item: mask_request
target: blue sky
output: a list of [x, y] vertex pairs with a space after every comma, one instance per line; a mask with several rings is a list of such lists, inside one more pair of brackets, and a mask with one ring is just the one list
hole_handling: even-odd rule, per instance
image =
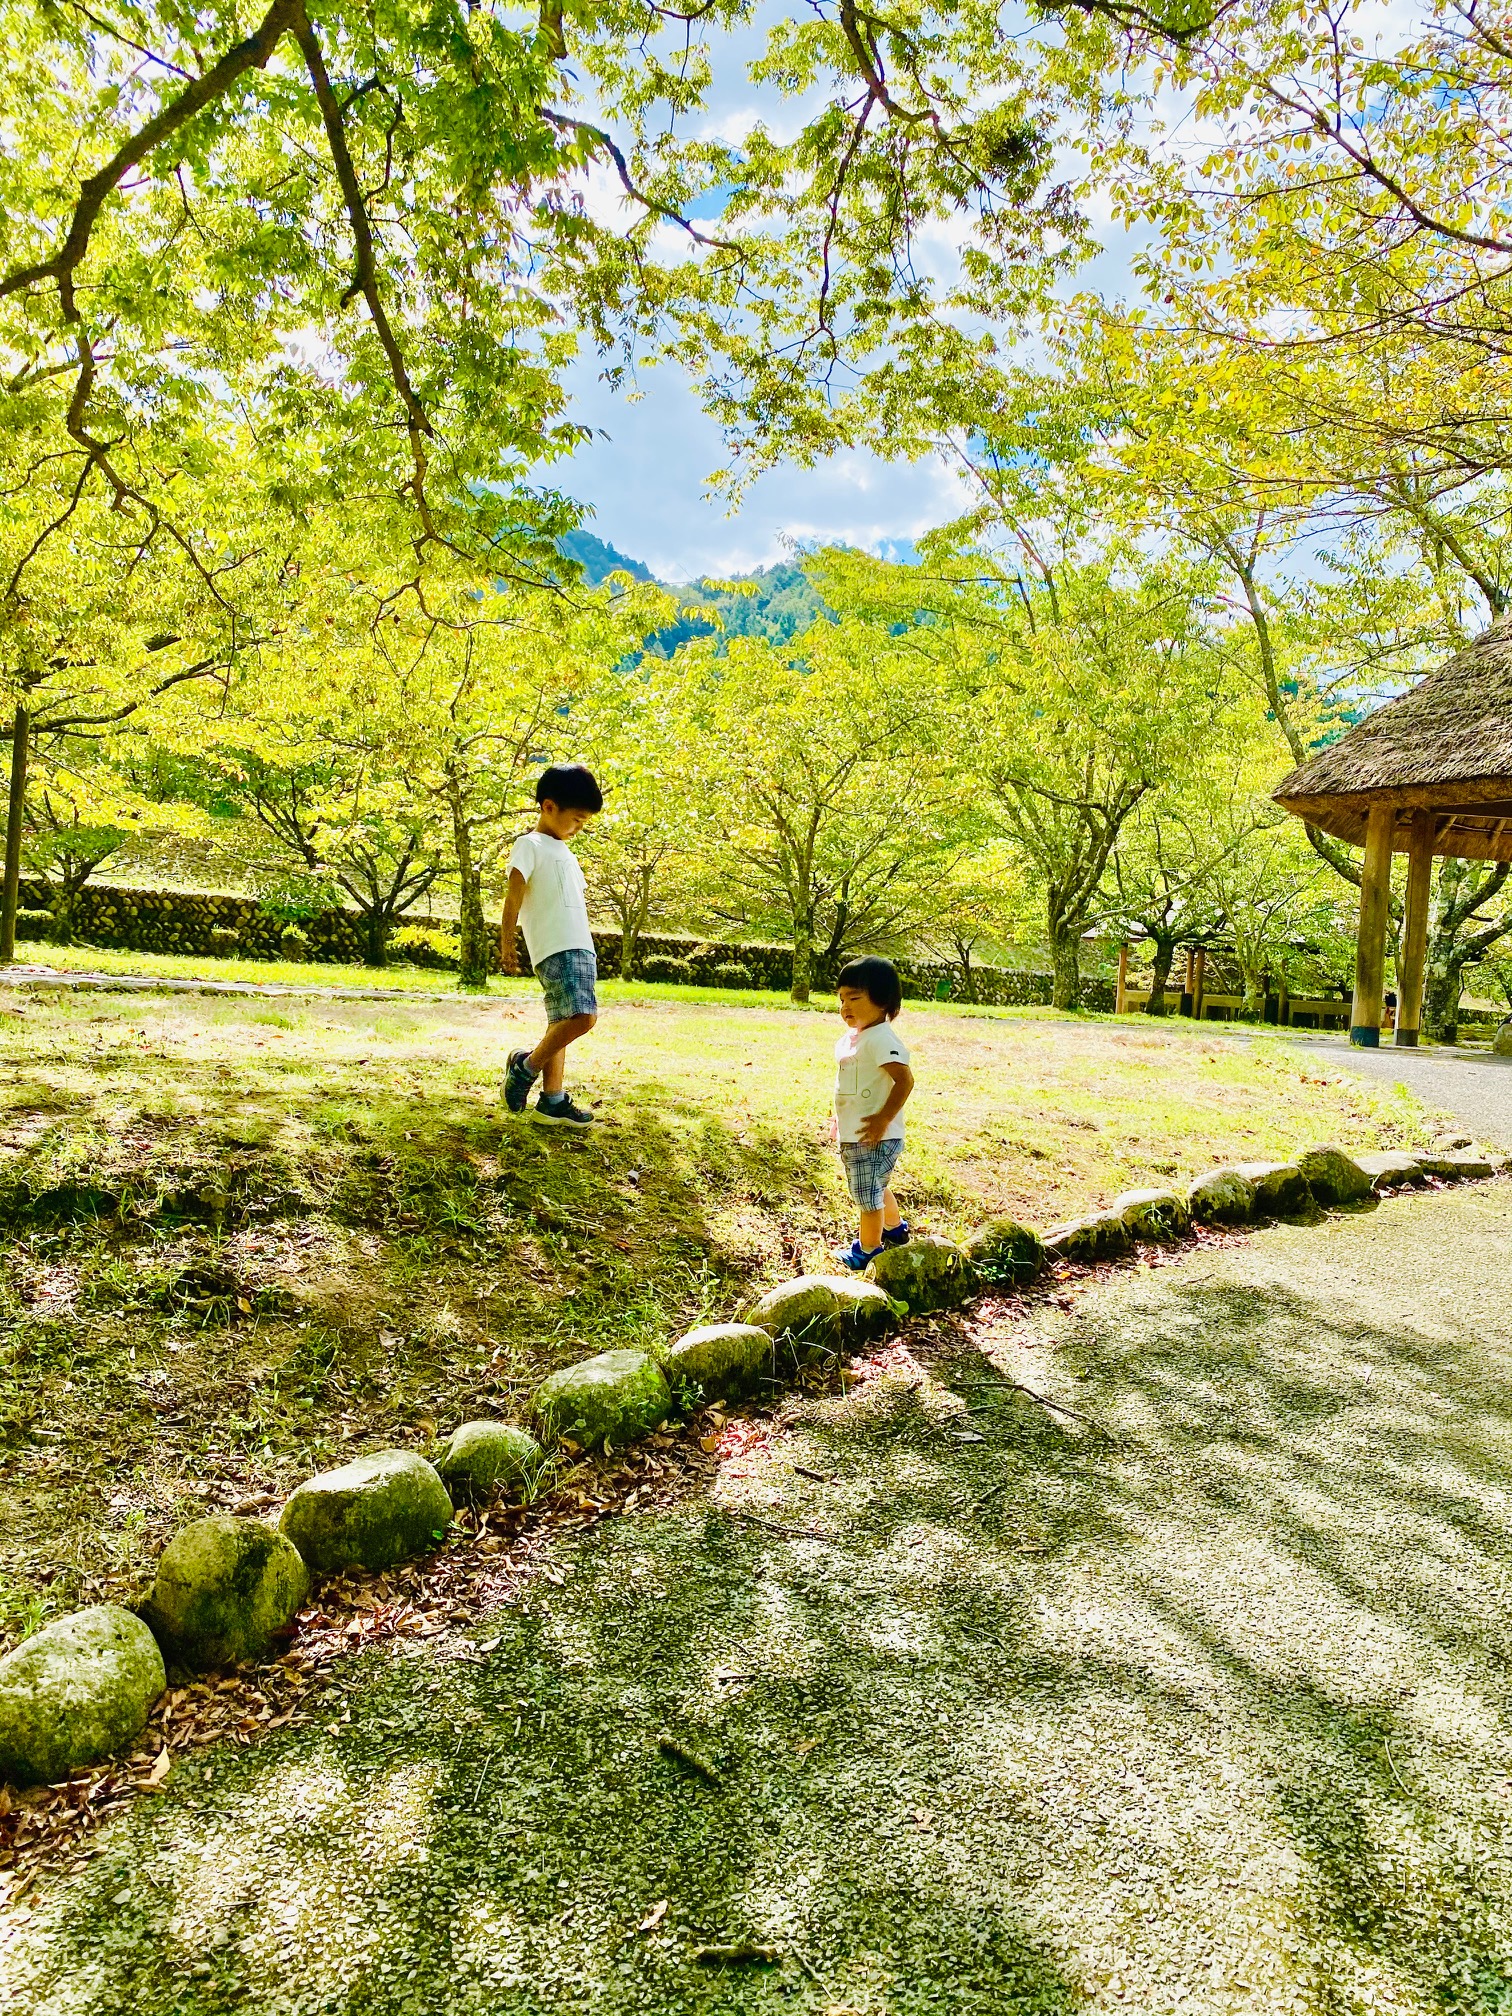
[[726, 460], [720, 430], [703, 412], [683, 373], [665, 365], [642, 375], [635, 403], [599, 382], [586, 362], [572, 383], [579, 419], [602, 432], [553, 478], [593, 508], [586, 527], [669, 582], [743, 573], [788, 557], [790, 542], [838, 541], [889, 553], [961, 510], [963, 494], [943, 462], [889, 464], [867, 454], [847, 453], [809, 470], [782, 464], [751, 483], [737, 505], [706, 494], [706, 478]]

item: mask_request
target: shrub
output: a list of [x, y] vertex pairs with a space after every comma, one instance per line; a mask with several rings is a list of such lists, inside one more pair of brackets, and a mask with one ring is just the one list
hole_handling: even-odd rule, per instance
[[716, 985], [732, 989], [751, 988], [754, 983], [750, 967], [738, 961], [726, 961], [714, 965], [713, 976]]
[[237, 956], [241, 948], [240, 934], [235, 930], [222, 926], [217, 926], [210, 930], [208, 938], [209, 951], [215, 956], [228, 958]]
[[19, 908], [16, 915], [15, 934], [17, 939], [32, 942], [46, 943], [50, 941], [54, 923], [53, 914], [47, 910]]
[[689, 959], [659, 956], [646, 959], [642, 964], [640, 977], [649, 981], [658, 981], [684, 985], [693, 984], [695, 975]]
[[395, 931], [389, 939], [389, 955], [423, 969], [456, 971], [460, 962], [460, 943], [455, 934], [414, 925], [407, 925]]
[[292, 963], [300, 963], [308, 960], [310, 956], [311, 942], [307, 934], [296, 926], [290, 925], [283, 930], [280, 937], [280, 948], [283, 959]]

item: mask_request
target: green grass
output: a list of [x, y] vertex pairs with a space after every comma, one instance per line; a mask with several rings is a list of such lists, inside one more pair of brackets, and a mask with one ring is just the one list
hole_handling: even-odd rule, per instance
[[[0, 1020], [0, 1572], [0, 1632], [102, 1592], [134, 1595], [158, 1545], [189, 1514], [292, 1483], [349, 1453], [403, 1439], [422, 1447], [471, 1412], [518, 1414], [544, 1371], [611, 1344], [659, 1349], [688, 1324], [733, 1313], [753, 1290], [805, 1269], [824, 1269], [851, 1216], [826, 1128], [835, 1020], [762, 998], [691, 1002], [683, 990], [608, 988], [602, 1023], [575, 1058], [571, 1083], [598, 1103], [604, 1125], [567, 1140], [500, 1111], [503, 1057], [539, 1025], [538, 994], [521, 982], [484, 1000], [262, 1000], [224, 996], [18, 995]], [[956, 1236], [1001, 1210], [1044, 1225], [1137, 1184], [1185, 1179], [1216, 1159], [1287, 1153], [1323, 1134], [1360, 1145], [1421, 1139], [1414, 1102], [1265, 1039], [1235, 1043], [1216, 1031], [1008, 1017], [930, 1007], [904, 1013], [919, 1080], [898, 1190], [914, 1221]]]

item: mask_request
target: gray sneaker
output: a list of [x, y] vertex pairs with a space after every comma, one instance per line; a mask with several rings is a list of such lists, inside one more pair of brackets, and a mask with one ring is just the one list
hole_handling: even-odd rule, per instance
[[527, 1061], [528, 1053], [522, 1048], [508, 1054], [503, 1088], [505, 1103], [510, 1112], [519, 1113], [524, 1111], [530, 1090], [539, 1074], [531, 1069]]
[[530, 1117], [539, 1124], [584, 1127], [594, 1124], [596, 1116], [589, 1110], [578, 1105], [565, 1092], [557, 1095], [542, 1094], [532, 1108]]

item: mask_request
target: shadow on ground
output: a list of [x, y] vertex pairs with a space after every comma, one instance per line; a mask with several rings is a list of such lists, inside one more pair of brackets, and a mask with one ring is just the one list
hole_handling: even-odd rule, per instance
[[[12, 1925], [0, 1981], [14, 2008], [72, 2016], [159, 2012], [828, 2011], [1395, 2011], [1460, 2016], [1512, 2011], [1512, 1740], [1507, 1666], [1512, 1572], [1512, 1322], [1505, 1290], [1512, 1193], [1425, 1197], [1094, 1281], [1072, 1307], [985, 1308], [970, 1339], [925, 1346], [724, 1465], [714, 1501], [622, 1519], [556, 1557], [564, 1581], [456, 1639], [369, 1654], [321, 1728], [187, 1764], [107, 1835], [103, 1852]], [[773, 1965], [701, 1963], [700, 1945], [771, 1946]]]

